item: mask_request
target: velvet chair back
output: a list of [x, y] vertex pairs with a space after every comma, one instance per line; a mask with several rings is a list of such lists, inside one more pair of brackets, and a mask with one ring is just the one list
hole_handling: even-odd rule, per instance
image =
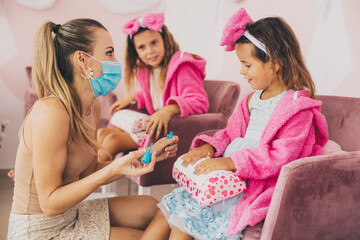
[[[160, 162], [156, 163], [155, 170], [152, 172], [139, 177], [128, 177], [136, 182], [140, 186], [147, 187], [155, 185], [176, 183], [172, 176], [172, 171], [173, 165], [177, 158], [188, 151], [192, 140], [196, 135], [197, 133], [211, 129], [223, 128], [226, 126], [228, 118], [233, 112], [240, 93], [240, 86], [236, 83], [228, 81], [224, 81], [204, 80], [204, 88], [208, 95], [210, 106], [208, 113], [192, 115], [182, 118], [177, 116], [173, 116], [169, 123], [168, 127], [169, 131], [173, 131], [175, 135], [179, 136], [179, 148], [176, 156]], [[146, 145], [147, 146], [151, 145], [149, 140]]]

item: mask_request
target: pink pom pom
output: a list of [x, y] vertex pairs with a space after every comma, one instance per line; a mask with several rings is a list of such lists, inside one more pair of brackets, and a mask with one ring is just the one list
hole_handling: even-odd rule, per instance
[[234, 46], [235, 42], [244, 34], [247, 24], [251, 23], [252, 21], [250, 17], [244, 8], [241, 8], [241, 9], [231, 16], [227, 22], [223, 31], [223, 35], [220, 41], [220, 46], [225, 46], [225, 50], [228, 51], [232, 51], [235, 49]]
[[158, 31], [161, 30], [164, 24], [164, 13], [156, 13], [154, 14], [150, 13], [143, 17], [142, 22], [147, 28], [154, 31]]
[[137, 18], [133, 19], [132, 19], [128, 21], [128, 22], [123, 25], [122, 29], [123, 33], [127, 34], [128, 35], [136, 33], [139, 30], [140, 24]]

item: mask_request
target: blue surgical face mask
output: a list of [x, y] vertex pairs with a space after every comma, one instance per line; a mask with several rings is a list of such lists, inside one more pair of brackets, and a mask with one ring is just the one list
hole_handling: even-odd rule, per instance
[[97, 78], [93, 78], [88, 72], [84, 70], [89, 77], [90, 79], [90, 83], [95, 97], [97, 97], [101, 95], [105, 96], [115, 89], [121, 79], [122, 75], [121, 74], [121, 67], [120, 62], [102, 61], [101, 61], [85, 52], [82, 52], [88, 56], [93, 58], [98, 61], [102, 63], [102, 72], [103, 72], [102, 76]]

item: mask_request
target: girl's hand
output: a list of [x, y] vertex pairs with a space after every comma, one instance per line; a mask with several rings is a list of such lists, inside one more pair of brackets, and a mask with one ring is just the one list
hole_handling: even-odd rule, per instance
[[146, 120], [144, 121], [148, 122], [146, 129], [146, 133], [150, 135], [150, 137], [155, 137], [155, 139], [159, 139], [159, 137], [163, 127], [164, 127], [164, 133], [165, 137], [167, 135], [168, 127], [168, 123], [170, 120], [173, 113], [166, 108], [164, 107], [153, 114]]
[[136, 151], [129, 153], [129, 154], [119, 158], [117, 158], [109, 165], [111, 165], [111, 169], [115, 172], [115, 175], [122, 176], [122, 175], [135, 176], [140, 176], [147, 173], [152, 172], [154, 169], [155, 164], [156, 160], [156, 151], [153, 152], [151, 157], [151, 161], [148, 165], [144, 166], [141, 163], [141, 158], [144, 153], [145, 153], [145, 149], [141, 149], [141, 150]]
[[190, 164], [194, 164], [200, 159], [204, 157], [209, 158], [210, 158], [214, 155], [215, 151], [213, 147], [209, 144], [207, 143], [197, 148], [193, 149], [184, 155], [182, 157], [183, 163], [181, 164], [185, 167], [186, 167]]
[[118, 100], [113, 104], [112, 105], [109, 110], [110, 115], [112, 115], [117, 111], [122, 109], [125, 108], [131, 104], [131, 103], [135, 98], [134, 96], [131, 96]]
[[196, 166], [194, 174], [199, 175], [203, 174], [207, 174], [215, 170], [224, 170], [231, 171], [236, 170], [235, 164], [234, 163], [231, 158], [226, 158], [220, 157], [218, 158], [210, 158], [205, 160], [198, 165]]
[[170, 157], [174, 157], [175, 156], [178, 149], [178, 144], [179, 138], [176, 136], [174, 136], [174, 137], [170, 139], [166, 139], [166, 137], [162, 138], [152, 145], [152, 152], [153, 150], [157, 152], [156, 161], [161, 161], [166, 159]]

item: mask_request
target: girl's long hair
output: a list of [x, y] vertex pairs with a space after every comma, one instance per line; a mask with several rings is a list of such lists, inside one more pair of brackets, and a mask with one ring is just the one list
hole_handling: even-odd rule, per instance
[[[134, 86], [134, 79], [137, 78], [137, 73], [138, 69], [142, 69], [147, 68], [151, 71], [151, 69], [142, 62], [137, 53], [135, 48], [134, 41], [134, 36], [149, 29], [145, 28], [140, 28], [139, 31], [130, 37], [128, 34], [127, 40], [125, 58], [125, 75], [124, 79], [127, 93], [130, 94], [132, 93]], [[159, 88], [160, 92], [163, 89], [167, 72], [171, 58], [176, 52], [180, 50], [178, 44], [175, 40], [173, 36], [169, 31], [165, 24], [160, 33], [162, 37], [164, 42], [165, 54], [163, 61], [161, 63], [161, 68], [159, 80]]]
[[82, 109], [79, 97], [75, 90], [74, 84], [73, 67], [70, 58], [75, 51], [80, 50], [92, 54], [95, 36], [94, 31], [100, 28], [107, 30], [103, 25], [96, 21], [91, 19], [74, 19], [60, 26], [54, 34], [53, 31], [56, 27], [55, 23], [48, 21], [41, 26], [35, 38], [35, 48], [33, 65], [32, 70], [32, 83], [38, 97], [40, 99], [50, 95], [54, 96], [62, 103], [68, 114], [70, 119], [70, 133], [71, 141], [78, 141], [85, 144], [92, 152], [97, 152], [98, 146], [95, 139], [88, 134], [86, 130], [89, 126], [85, 122], [82, 117]]
[[[280, 69], [277, 73], [277, 77], [287, 86], [287, 89], [300, 90], [307, 90], [310, 98], [314, 98], [315, 92], [315, 85], [307, 68], [304, 62], [303, 56], [301, 52], [299, 43], [291, 27], [280, 17], [270, 17], [268, 18], [264, 18], [247, 25], [246, 30], [257, 39], [265, 45], [268, 55], [257, 47], [255, 47], [255, 56], [263, 62], [265, 63], [270, 60], [279, 64]], [[245, 36], [243, 36], [237, 40], [235, 44], [240, 43], [251, 43]]]

